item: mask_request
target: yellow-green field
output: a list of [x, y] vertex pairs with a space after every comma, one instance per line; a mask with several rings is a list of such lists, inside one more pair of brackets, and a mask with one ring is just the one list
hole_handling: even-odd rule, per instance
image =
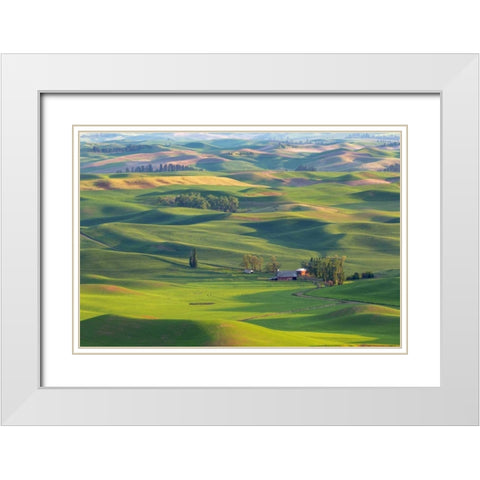
[[[156, 173], [94, 173], [93, 165], [81, 179], [81, 346], [261, 346], [265, 347], [398, 346], [400, 341], [399, 281], [400, 269], [399, 172], [331, 172], [229, 169], [222, 171], [191, 171]], [[248, 253], [262, 256], [265, 264], [275, 255], [284, 270], [294, 270], [317, 254], [346, 256], [345, 273], [374, 271], [375, 279], [348, 282], [340, 286], [320, 288], [312, 281], [271, 282], [272, 273], [244, 274], [241, 265], [243, 255]], [[229, 195], [238, 199], [239, 206], [236, 212], [174, 206], [171, 200], [184, 192], [206, 195]], [[198, 254], [198, 268], [189, 268], [189, 257], [194, 247]], [[233, 153], [231, 159], [248, 158], [248, 152]], [[92, 162], [104, 161], [108, 156], [92, 154]], [[366, 153], [360, 150], [355, 157], [360, 161]], [[296, 152], [285, 152], [288, 161]], [[386, 166], [392, 157], [385, 158]]]

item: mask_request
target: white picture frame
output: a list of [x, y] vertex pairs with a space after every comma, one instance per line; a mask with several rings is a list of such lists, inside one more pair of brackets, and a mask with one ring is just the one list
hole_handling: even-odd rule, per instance
[[[478, 54], [439, 55], [421, 54], [395, 55], [378, 54], [348, 55], [255, 54], [153, 55], [2, 55], [2, 423], [6, 425], [478, 425]], [[42, 313], [41, 224], [41, 94], [60, 93], [298, 93], [439, 93], [441, 97], [441, 335], [441, 387], [273, 388], [55, 388], [41, 386], [41, 321]], [[21, 163], [22, 189], [15, 181]]]

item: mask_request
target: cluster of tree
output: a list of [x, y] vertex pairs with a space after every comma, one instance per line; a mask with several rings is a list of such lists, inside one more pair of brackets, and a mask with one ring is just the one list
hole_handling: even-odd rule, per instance
[[262, 271], [263, 262], [263, 258], [260, 256], [255, 255], [251, 254], [244, 254], [242, 259], [241, 266], [246, 269], [251, 270], [258, 272]]
[[189, 258], [189, 264], [191, 268], [197, 268], [198, 266], [198, 260], [196, 248], [194, 248], [191, 253], [190, 257]]
[[266, 272], [276, 274], [280, 267], [281, 266], [276, 257], [277, 256], [272, 256], [270, 261], [266, 266]]
[[158, 147], [153, 147], [152, 145], [130, 144], [123, 146], [115, 144], [102, 144], [101, 146], [97, 145], [92, 145], [90, 151], [97, 153], [109, 153], [144, 152], [146, 151], [151, 152], [154, 148], [157, 152], [160, 148]]
[[194, 168], [190, 166], [181, 164], [159, 164], [157, 168], [154, 169], [151, 163], [145, 165], [141, 165], [134, 167], [128, 168], [130, 167], [125, 167], [125, 173], [134, 172], [136, 173], [141, 172], [148, 172], [146, 173], [155, 172], [166, 172], [181, 171], [194, 170]]
[[149, 164], [145, 165], [139, 165], [134, 168], [133, 166], [131, 169], [128, 167], [125, 168], [125, 173], [134, 172], [153, 172], [153, 168], [152, 164]]
[[398, 141], [388, 141], [390, 142], [384, 141], [386, 142], [379, 143], [376, 145], [383, 147], [396, 147], [400, 146], [400, 142]]
[[393, 164], [389, 166], [388, 166], [382, 171], [389, 172], [400, 172], [400, 165], [398, 162], [397, 164]]
[[[263, 272], [263, 265], [264, 259], [260, 256], [252, 254], [244, 254], [240, 265], [245, 269], [254, 271], [259, 272]], [[276, 274], [280, 267], [280, 264], [276, 257], [272, 255], [270, 260], [265, 266], [265, 272]]]
[[238, 150], [236, 151], [232, 151], [222, 152], [222, 155], [227, 156], [235, 157], [242, 156], [253, 156], [256, 154], [253, 152], [242, 150]]
[[[345, 138], [370, 138], [373, 136], [370, 133], [366, 132], [354, 132], [356, 133], [351, 133], [347, 135], [345, 135]], [[373, 135], [374, 138], [376, 136], [374, 135]]]
[[315, 167], [304, 164], [300, 165], [294, 170], [299, 171], [317, 171]]
[[353, 275], [346, 277], [346, 280], [359, 280], [360, 278], [365, 279], [370, 278], [374, 278], [374, 276], [373, 272], [367, 271], [369, 272], [363, 272], [360, 274], [357, 272], [356, 271]]
[[302, 262], [302, 266], [306, 269], [309, 274], [312, 275], [330, 285], [341, 285], [345, 282], [344, 265], [346, 257], [344, 256], [322, 257], [321, 255], [317, 257], [313, 257], [307, 262]]
[[191, 166], [182, 164], [159, 164], [156, 170], [154, 171], [159, 172], [180, 171], [186, 171], [195, 170], [195, 168]]
[[239, 202], [237, 198], [229, 195], [225, 196], [216, 196], [211, 194], [205, 195], [195, 192], [178, 195], [175, 199], [174, 204], [178, 206], [193, 208], [218, 210], [225, 212], [236, 212], [239, 206]]
[[313, 144], [320, 145], [333, 145], [337, 143], [339, 143], [340, 140], [334, 139], [328, 140], [330, 139], [314, 139], [310, 142]]

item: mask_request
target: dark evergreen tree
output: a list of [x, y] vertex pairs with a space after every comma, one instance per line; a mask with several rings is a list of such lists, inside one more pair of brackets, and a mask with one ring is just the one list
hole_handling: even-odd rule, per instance
[[196, 248], [194, 248], [189, 258], [189, 264], [191, 268], [197, 268], [198, 266], [198, 261]]

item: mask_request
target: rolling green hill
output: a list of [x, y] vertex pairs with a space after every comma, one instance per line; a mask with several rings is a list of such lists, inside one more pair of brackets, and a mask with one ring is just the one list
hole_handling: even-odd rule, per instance
[[[400, 234], [399, 211], [399, 174], [394, 172], [355, 172], [267, 171], [259, 169], [245, 172], [191, 172], [108, 174], [83, 174], [81, 182], [81, 346], [397, 346], [400, 340], [399, 303], [399, 262]], [[315, 288], [313, 281], [273, 282], [271, 272], [244, 274], [240, 263], [246, 253], [263, 257], [265, 266], [274, 255], [283, 269], [294, 270], [311, 257], [319, 255], [346, 255], [345, 271], [348, 276], [354, 272], [373, 271], [377, 279], [353, 281], [337, 287]], [[186, 192], [204, 195], [231, 195], [239, 200], [239, 208], [235, 213], [174, 206], [176, 196]], [[194, 247], [198, 251], [199, 268], [189, 268], [189, 257]], [[205, 141], [183, 146], [205, 150]]]
[[250, 172], [266, 170], [307, 170], [341, 172], [398, 170], [400, 152], [398, 144], [391, 146], [379, 135], [374, 138], [339, 138], [324, 136], [322, 141], [313, 134], [271, 134], [267, 133], [255, 135], [237, 132], [235, 136], [222, 138], [217, 134], [193, 134], [177, 137], [166, 134], [139, 135], [132, 137], [119, 135], [108, 137], [102, 142], [102, 135], [92, 135], [81, 139], [80, 156], [81, 173], [112, 173], [136, 171], [137, 168], [151, 168], [154, 172], [168, 165], [178, 169], [203, 170], [218, 172]]
[[[80, 272], [81, 346], [193, 346], [332, 347], [398, 346], [400, 342], [400, 140], [398, 132], [162, 131], [154, 132], [83, 132], [80, 141]], [[316, 256], [345, 256], [345, 275], [371, 271], [376, 277], [329, 287], [311, 276], [288, 282], [270, 280], [276, 274], [267, 268], [273, 257], [282, 270], [295, 270]], [[243, 256], [254, 255], [263, 260], [262, 270], [254, 273], [244, 273]], [[189, 260], [194, 248], [198, 257], [198, 268], [191, 268]]]

